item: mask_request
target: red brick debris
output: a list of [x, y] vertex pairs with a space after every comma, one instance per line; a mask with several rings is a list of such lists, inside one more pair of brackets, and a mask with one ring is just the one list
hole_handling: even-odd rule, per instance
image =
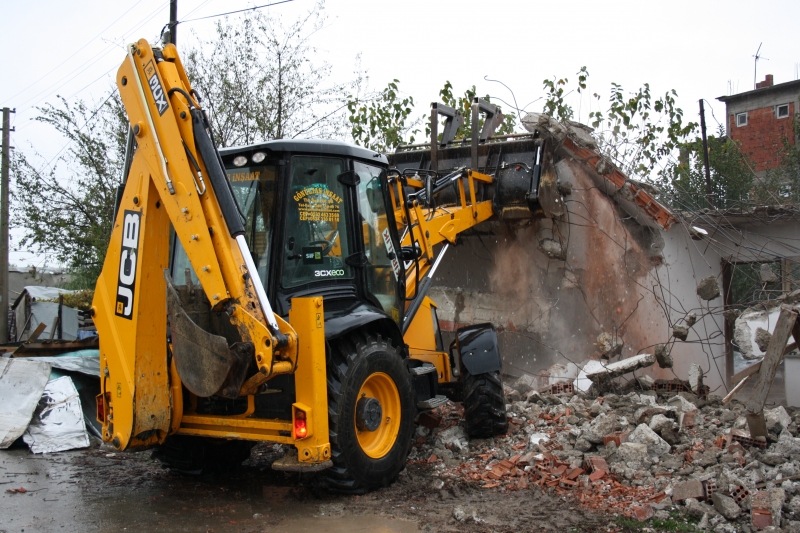
[[[499, 459], [497, 450], [486, 448], [454, 467], [443, 466], [440, 477], [455, 479], [477, 485], [484, 489], [495, 489], [507, 492], [537, 488], [544, 490], [551, 490], [560, 495], [572, 495], [580, 505], [594, 510], [620, 514], [642, 521], [652, 518], [654, 510], [650, 504], [663, 502], [668, 496], [662, 491], [657, 491], [652, 487], [635, 487], [623, 485], [610, 471], [605, 459], [598, 455], [587, 457], [581, 467], [574, 467], [567, 462], [563, 462], [550, 452], [561, 448], [554, 436], [558, 433], [565, 430], [565, 415], [552, 416], [543, 412], [538, 418], [550, 422], [549, 440], [540, 444], [541, 453], [526, 452], [528, 435], [519, 429], [527, 422], [509, 418], [509, 435], [520, 440], [510, 448], [520, 452], [506, 459]], [[450, 405], [438, 408], [432, 417], [441, 421], [444, 429], [457, 425], [460, 415], [456, 411], [459, 407]], [[432, 453], [428, 458], [409, 462], [419, 464], [437, 464], [441, 459]], [[414, 446], [420, 446], [426, 441], [425, 437], [419, 437]], [[615, 436], [624, 442], [623, 434]]]

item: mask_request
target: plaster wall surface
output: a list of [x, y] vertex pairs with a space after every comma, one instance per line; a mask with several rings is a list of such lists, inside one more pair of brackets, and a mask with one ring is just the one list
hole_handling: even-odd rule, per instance
[[[554, 364], [581, 366], [590, 359], [599, 357], [597, 336], [604, 332], [624, 339], [623, 357], [654, 351], [654, 345], [669, 342], [671, 334], [671, 324], [685, 316], [684, 310], [700, 306], [695, 292], [696, 280], [719, 272], [719, 259], [706, 264], [697, 250], [686, 242], [690, 240], [685, 229], [677, 225], [663, 236], [661, 230], [641, 225], [619, 207], [578, 162], [565, 160], [557, 166], [559, 180], [572, 182], [574, 192], [566, 198], [568, 213], [562, 220], [541, 219], [523, 224], [494, 223], [488, 232], [461, 238], [461, 245], [451, 249], [437, 272], [431, 296], [439, 306], [439, 317], [443, 330], [450, 331], [467, 324], [491, 322], [498, 330], [505, 373], [515, 377], [524, 373], [540, 376], [543, 385], [549, 379], [548, 370]], [[538, 248], [544, 238], [560, 242], [566, 252], [562, 258], [549, 257]], [[669, 379], [675, 376], [651, 369], [644, 371]], [[663, 279], [675, 286], [666, 291], [662, 286]], [[686, 371], [693, 360], [679, 368]], [[693, 343], [685, 352], [690, 353], [696, 347]]]

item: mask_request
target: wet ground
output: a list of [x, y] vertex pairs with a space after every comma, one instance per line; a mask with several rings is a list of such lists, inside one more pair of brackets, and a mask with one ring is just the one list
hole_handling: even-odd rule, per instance
[[565, 500], [542, 493], [538, 488], [509, 493], [437, 479], [433, 465], [409, 465], [394, 485], [362, 496], [334, 495], [320, 488], [318, 480], [272, 471], [269, 466], [275, 455], [267, 445], [261, 445], [239, 471], [225, 475], [207, 476], [186, 476], [165, 471], [146, 451], [117, 453], [106, 446], [46, 455], [32, 455], [25, 447], [0, 451], [0, 533], [21, 532], [148, 531], [318, 533], [370, 532], [381, 533], [408, 533], [418, 531], [469, 532], [594, 531], [614, 521], [610, 517], [599, 518]]

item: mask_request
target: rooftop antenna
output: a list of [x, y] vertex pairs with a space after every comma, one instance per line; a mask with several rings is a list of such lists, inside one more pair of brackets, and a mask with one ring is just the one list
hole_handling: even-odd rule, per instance
[[763, 44], [763, 43], [764, 42], [760, 43], [758, 49], [756, 53], [753, 57], [754, 57], [754, 84], [753, 88], [756, 89], [757, 81], [757, 63], [759, 59], [770, 60], [767, 58], [763, 57], [759, 55], [760, 49]]

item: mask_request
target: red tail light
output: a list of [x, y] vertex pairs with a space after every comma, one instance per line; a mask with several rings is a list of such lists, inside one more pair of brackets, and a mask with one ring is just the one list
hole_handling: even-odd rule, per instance
[[97, 421], [104, 424], [105, 418], [105, 401], [102, 393], [96, 396], [96, 413]]
[[303, 439], [308, 436], [308, 432], [306, 420], [306, 412], [296, 409], [295, 408], [294, 415], [294, 439]]

